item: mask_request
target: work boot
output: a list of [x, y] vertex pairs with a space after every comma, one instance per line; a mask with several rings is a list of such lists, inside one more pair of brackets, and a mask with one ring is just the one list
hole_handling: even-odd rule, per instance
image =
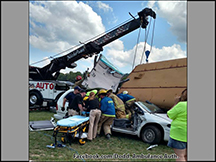
[[101, 137], [100, 133], [99, 135], [98, 133], [95, 138]]
[[110, 139], [111, 135], [109, 134], [107, 134], [106, 137], [108, 139]]

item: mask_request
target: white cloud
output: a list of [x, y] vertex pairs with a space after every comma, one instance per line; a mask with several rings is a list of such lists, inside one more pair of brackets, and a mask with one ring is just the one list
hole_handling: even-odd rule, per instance
[[112, 13], [113, 10], [109, 5], [104, 3], [100, 1], [98, 1], [97, 4], [99, 9], [104, 10], [102, 11], [107, 12], [111, 11]]
[[[142, 63], [145, 63], [146, 58], [145, 53], [143, 55], [144, 43], [145, 42], [140, 42], [137, 47], [135, 45], [132, 50], [124, 51], [124, 46], [122, 41], [118, 40], [116, 41], [115, 41], [109, 45], [107, 47], [106, 57], [110, 59], [108, 60], [113, 63], [118, 68], [124, 70], [121, 72], [130, 72], [123, 69], [127, 67], [132, 67], [133, 63], [134, 65], [134, 67], [139, 64]], [[165, 47], [165, 46], [160, 49], [158, 48], [152, 47], [151, 53], [150, 54], [148, 60], [149, 63], [163, 61], [181, 58], [185, 58], [186, 56], [186, 51], [183, 51], [180, 46], [180, 45], [175, 44], [169, 47]], [[146, 50], [151, 50], [150, 45], [146, 44]], [[137, 48], [136, 56], [134, 62], [134, 58], [136, 49]], [[142, 62], [141, 63], [141, 58], [142, 58]]]
[[103, 26], [101, 17], [94, 12], [92, 8], [82, 2], [70, 1], [61, 1], [55, 2], [57, 1], [48, 2], [50, 1], [44, 2], [41, 1], [36, 3], [30, 3], [30, 22], [34, 28], [30, 28], [30, 44], [34, 47], [47, 51], [55, 52], [59, 52], [67, 49], [80, 43], [79, 41], [83, 42], [105, 31], [105, 27]]
[[183, 42], [181, 43], [186, 43], [187, 39], [186, 33], [187, 29], [187, 11], [187, 1], [160, 1], [154, 2], [156, 1], [150, 1], [148, 4], [148, 6], [152, 8], [156, 13], [156, 15], [158, 15], [163, 18], [165, 18], [170, 25], [171, 26], [170, 29], [173, 34], [177, 36], [178, 41]]

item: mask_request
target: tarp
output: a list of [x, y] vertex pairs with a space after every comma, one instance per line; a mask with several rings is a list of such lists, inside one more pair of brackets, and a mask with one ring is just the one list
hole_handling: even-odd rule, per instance
[[100, 55], [100, 57], [91, 71], [89, 76], [84, 79], [82, 83], [82, 85], [88, 88], [100, 88], [111, 89], [115, 92], [117, 89], [120, 81], [124, 74], [121, 72], [111, 63], [102, 55]]

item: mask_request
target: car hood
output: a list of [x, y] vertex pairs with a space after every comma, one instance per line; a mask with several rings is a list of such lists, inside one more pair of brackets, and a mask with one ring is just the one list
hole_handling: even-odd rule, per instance
[[166, 113], [154, 113], [154, 115], [161, 118], [170, 122], [173, 121], [169, 118], [168, 118]]

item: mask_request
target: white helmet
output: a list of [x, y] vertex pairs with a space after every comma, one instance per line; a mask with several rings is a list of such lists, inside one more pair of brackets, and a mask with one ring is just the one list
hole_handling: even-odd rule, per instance
[[128, 94], [128, 91], [123, 91], [123, 94]]

